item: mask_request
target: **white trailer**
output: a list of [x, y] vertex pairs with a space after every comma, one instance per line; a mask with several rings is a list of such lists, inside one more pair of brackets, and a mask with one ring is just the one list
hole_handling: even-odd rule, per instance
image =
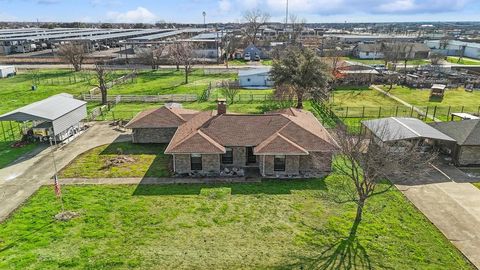
[[16, 75], [16, 70], [14, 66], [0, 66], [0, 78], [4, 78]]

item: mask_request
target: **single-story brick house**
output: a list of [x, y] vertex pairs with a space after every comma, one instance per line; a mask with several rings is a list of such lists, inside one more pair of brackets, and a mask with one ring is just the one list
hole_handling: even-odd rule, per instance
[[432, 123], [432, 127], [449, 136], [455, 140], [455, 144], [445, 144], [444, 147], [450, 150], [454, 163], [459, 166], [476, 166], [480, 165], [480, 122], [479, 118], [474, 120], [466, 120], [455, 122], [456, 121]]
[[207, 174], [214, 174], [219, 173], [225, 168], [244, 168], [249, 167], [258, 168], [261, 175], [265, 177], [285, 177], [326, 174], [331, 171], [332, 158], [339, 146], [314, 115], [307, 111], [290, 108], [261, 115], [243, 114], [228, 114], [226, 110], [226, 104], [221, 100], [216, 111], [208, 111], [190, 114], [191, 118], [179, 126], [166, 149], [165, 154], [173, 155], [173, 166], [175, 173], [180, 174], [200, 173]]
[[199, 113], [198, 111], [184, 109], [174, 105], [168, 105], [163, 107], [144, 111], [135, 116], [126, 126], [126, 128], [132, 129], [132, 143], [169, 143], [180, 125], [185, 123]]

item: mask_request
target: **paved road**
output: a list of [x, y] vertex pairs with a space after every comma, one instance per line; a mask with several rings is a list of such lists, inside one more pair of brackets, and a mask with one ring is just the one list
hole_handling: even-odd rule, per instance
[[0, 223], [4, 220], [39, 188], [43, 185], [51, 183], [54, 172], [52, 152], [55, 148], [54, 154], [57, 165], [57, 169], [60, 170], [72, 161], [76, 157], [80, 154], [92, 148], [116, 141], [125, 141], [130, 140], [130, 135], [114, 129], [106, 123], [96, 123], [83, 134], [68, 144], [57, 148], [50, 147], [44, 150], [36, 156], [0, 170]]
[[[19, 63], [14, 65], [18, 69], [65, 69], [72, 68], [72, 66], [68, 64], [23, 64]], [[251, 64], [238, 66], [230, 65], [229, 69], [234, 71], [241, 69], [253, 68], [266, 67], [257, 62], [252, 62]], [[138, 70], [151, 70], [151, 66], [139, 65], [120, 65], [116, 66], [112, 66], [113, 68], [122, 69], [130, 69], [134, 68]], [[194, 68], [211, 69], [223, 69], [227, 70], [226, 65], [215, 65], [210, 64], [206, 65], [194, 65], [193, 69]], [[93, 69], [96, 67], [92, 64], [85, 64], [81, 66], [84, 69]], [[174, 69], [176, 66], [166, 65], [162, 65], [158, 67], [161, 69]]]
[[428, 180], [424, 179], [414, 182], [398, 184], [396, 186], [447, 238], [455, 246], [480, 270], [480, 190], [469, 183], [466, 183], [466, 179], [459, 174], [455, 168], [448, 168], [443, 165], [437, 167], [443, 172], [441, 173], [434, 173], [430, 175]]

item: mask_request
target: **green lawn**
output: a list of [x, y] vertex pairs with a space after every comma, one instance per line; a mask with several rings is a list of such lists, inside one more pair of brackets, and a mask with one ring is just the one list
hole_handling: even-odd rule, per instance
[[[163, 154], [166, 145], [135, 145], [129, 142], [125, 143], [114, 143], [95, 148], [82, 154], [78, 157], [70, 164], [60, 172], [60, 177], [67, 178], [106, 178], [129, 177], [169, 177], [170, 173], [168, 168], [171, 157]], [[126, 163], [110, 166], [108, 166], [111, 160], [123, 157], [132, 158]]]
[[10, 146], [14, 143], [12, 142], [0, 142], [0, 169], [1, 169], [7, 166], [11, 163], [13, 162], [21, 156], [31, 151], [37, 147], [37, 145], [35, 144], [29, 144], [22, 147], [16, 148]]
[[51, 187], [41, 188], [28, 202], [0, 226], [0, 269], [11, 269], [187, 269], [318, 269], [320, 265], [339, 261], [339, 255], [344, 254], [346, 260], [352, 260], [357, 269], [474, 269], [427, 219], [396, 190], [392, 189], [372, 198], [366, 206], [363, 220], [354, 240], [347, 240], [355, 211], [354, 203], [339, 203], [337, 195], [345, 187], [340, 187], [338, 176], [333, 175], [324, 180], [296, 180], [288, 181], [272, 180], [254, 184], [139, 186], [62, 186], [62, 193], [66, 209], [76, 211], [80, 216], [68, 222], [54, 221], [53, 216], [61, 210]]
[[472, 112], [477, 112], [480, 105], [480, 91], [467, 92], [463, 89], [448, 89], [445, 94], [443, 100], [439, 102], [429, 100], [430, 94], [430, 90], [428, 89], [423, 90], [404, 87], [399, 86], [394, 88], [391, 92], [392, 94], [413, 105], [420, 106], [440, 106], [444, 107], [453, 106], [455, 110], [461, 110], [462, 105], [465, 111]]
[[338, 89], [332, 92], [330, 100], [334, 106], [348, 107], [364, 107], [393, 106], [398, 105], [398, 103], [382, 94], [377, 91], [364, 87], [366, 88], [351, 89], [341, 90], [343, 89]]
[[261, 59], [261, 64], [265, 66], [272, 66], [273, 64], [273, 60], [271, 59], [263, 59], [262, 61]]
[[[87, 72], [76, 72], [66, 69], [44, 69], [36, 72], [28, 71], [19, 73], [15, 77], [0, 79], [0, 114], [2, 114], [37, 101], [44, 99], [53, 95], [65, 92], [76, 95], [86, 92], [93, 87], [90, 82], [91, 73]], [[37, 85], [37, 90], [33, 91], [31, 89], [32, 84]], [[125, 73], [120, 71], [114, 74], [119, 76]]]
[[140, 95], [185, 94], [194, 94], [201, 95], [211, 82], [215, 87], [215, 82], [226, 80], [231, 80], [236, 79], [237, 75], [233, 73], [221, 74], [204, 74], [203, 69], [195, 70], [189, 75], [189, 84], [184, 84], [185, 77], [183, 71], [169, 70], [163, 70], [151, 71], [141, 71], [133, 82], [115, 86], [109, 90], [109, 95]]
[[249, 61], [248, 61], [241, 59], [235, 59], [233, 60], [229, 60], [228, 62], [229, 66], [244, 66], [249, 64]]
[[449, 56], [448, 58], [447, 56], [447, 61], [454, 64], [471, 65], [480, 65], [480, 60], [463, 57], [461, 61], [459, 61], [459, 57], [457, 57]]
[[480, 189], [480, 183], [472, 183], [473, 185]]

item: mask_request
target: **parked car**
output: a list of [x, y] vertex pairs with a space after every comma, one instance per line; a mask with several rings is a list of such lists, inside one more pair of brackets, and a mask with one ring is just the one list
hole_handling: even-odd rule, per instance
[[260, 61], [261, 59], [259, 55], [257, 54], [255, 54], [254, 61]]
[[245, 53], [244, 58], [245, 61], [251, 61], [251, 58], [250, 53]]

